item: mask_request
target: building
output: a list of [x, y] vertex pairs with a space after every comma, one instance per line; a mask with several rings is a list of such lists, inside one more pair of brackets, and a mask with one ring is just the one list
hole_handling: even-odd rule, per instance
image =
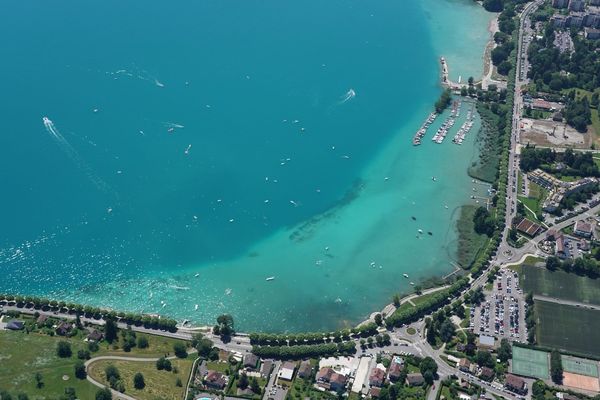
[[313, 369], [310, 363], [310, 361], [302, 361], [298, 369], [298, 376], [303, 379], [308, 379], [311, 377]]
[[377, 398], [379, 397], [381, 392], [381, 388], [377, 387], [371, 387], [369, 391], [369, 394], [371, 398]]
[[261, 363], [260, 372], [263, 377], [266, 378], [271, 374], [273, 363], [271, 360], [266, 360]]
[[341, 374], [335, 373], [333, 373], [330, 379], [329, 385], [331, 390], [337, 392], [341, 392], [345, 390], [345, 388], [347, 381], [347, 377]]
[[87, 341], [90, 342], [99, 342], [104, 338], [104, 334], [101, 332], [97, 330], [94, 330], [88, 334], [86, 338]]
[[208, 372], [204, 379], [204, 383], [206, 387], [217, 390], [223, 390], [227, 383], [227, 380], [225, 376], [219, 372], [215, 371], [208, 371]]
[[553, 0], [552, 3], [552, 7], [557, 8], [567, 8], [569, 3], [569, 0]]
[[255, 355], [251, 353], [249, 353], [243, 356], [243, 366], [246, 368], [252, 369], [256, 369], [259, 363], [259, 358]]
[[399, 380], [402, 374], [402, 371], [404, 367], [401, 363], [396, 362], [392, 362], [389, 367], [388, 370], [388, 379], [391, 381], [395, 382]]
[[278, 378], [286, 381], [290, 381], [293, 379], [294, 371], [295, 373], [296, 364], [291, 362], [287, 361], [281, 367], [278, 373]]
[[591, 237], [593, 232], [593, 228], [591, 224], [586, 222], [582, 220], [578, 220], [575, 224], [573, 233], [578, 236], [586, 238], [590, 238]]
[[386, 378], [386, 372], [383, 370], [379, 368], [374, 368], [371, 372], [369, 379], [369, 384], [372, 386], [382, 387], [385, 382]]
[[37, 326], [44, 325], [48, 319], [48, 316], [44, 314], [40, 314], [36, 321], [36, 323], [39, 325]]
[[569, 1], [569, 5], [568, 7], [570, 11], [581, 12], [579, 11], [584, 11], [585, 7], [585, 1], [583, 0], [571, 0]]
[[479, 375], [480, 378], [486, 381], [490, 381], [494, 379], [495, 373], [493, 369], [483, 366], [485, 367], [482, 367], [480, 372]]
[[419, 373], [411, 373], [413, 374], [408, 374], [406, 378], [406, 383], [410, 386], [418, 386], [423, 384], [424, 380], [423, 376]]
[[325, 367], [327, 368], [322, 368], [317, 372], [316, 377], [316, 381], [319, 383], [329, 383], [331, 377], [335, 371], [331, 368]]
[[556, 238], [556, 254], [559, 258], [564, 259], [568, 257], [568, 254], [565, 249], [564, 237], [565, 236], [561, 235]]
[[63, 322], [60, 322], [55, 331], [57, 335], [62, 336], [66, 336], [70, 333], [73, 328], [73, 324], [69, 322], [61, 321]]
[[525, 218], [518, 223], [516, 230], [531, 237], [534, 237], [543, 231], [543, 228], [538, 224]]
[[471, 366], [471, 365], [470, 361], [466, 358], [461, 358], [458, 364], [459, 371], [460, 370], [464, 372], [470, 372]]
[[555, 15], [551, 17], [550, 21], [553, 27], [557, 29], [565, 29], [567, 26], [567, 17], [566, 17], [562, 15]]
[[6, 326], [6, 329], [11, 330], [23, 330], [24, 328], [24, 323], [23, 321], [13, 320], [14, 321], [10, 321]]
[[523, 395], [527, 394], [527, 384], [523, 379], [511, 374], [506, 374], [506, 381], [505, 386], [507, 390]]

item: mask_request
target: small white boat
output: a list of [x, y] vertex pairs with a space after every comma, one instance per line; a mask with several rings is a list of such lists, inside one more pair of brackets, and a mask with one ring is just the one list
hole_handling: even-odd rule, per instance
[[195, 306], [195, 310], [198, 310], [199, 306], [197, 303]]
[[193, 276], [198, 277], [199, 277], [199, 275], [201, 274], [197, 273]]
[[273, 276], [269, 276], [271, 277], [267, 277], [266, 280], [267, 281], [272, 281], [276, 278]]
[[418, 229], [418, 233], [422, 234], [423, 232], [423, 230], [422, 229]]
[[414, 282], [410, 282], [410, 285], [414, 285]]
[[225, 290], [225, 294], [228, 295], [230, 295], [232, 293], [232, 289], [228, 288]]
[[410, 277], [406, 274], [406, 273], [402, 275], [406, 278]]

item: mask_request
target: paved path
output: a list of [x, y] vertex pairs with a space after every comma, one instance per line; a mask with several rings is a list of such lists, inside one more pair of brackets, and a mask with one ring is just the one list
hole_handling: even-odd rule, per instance
[[[140, 357], [118, 356], [98, 356], [88, 360], [84, 363], [87, 375], [87, 380], [94, 385], [100, 388], [106, 387], [106, 385], [93, 379], [89, 373], [89, 369], [90, 365], [96, 362], [104, 360], [125, 361], [130, 362], [155, 362], [161, 357], [154, 357], [144, 358]], [[137, 400], [137, 399], [124, 393], [119, 392], [113, 389], [110, 389], [113, 395], [113, 399]], [[170, 356], [164, 358], [171, 360], [176, 358], [176, 356]], [[192, 350], [187, 353], [190, 354], [196, 353], [196, 350]]]

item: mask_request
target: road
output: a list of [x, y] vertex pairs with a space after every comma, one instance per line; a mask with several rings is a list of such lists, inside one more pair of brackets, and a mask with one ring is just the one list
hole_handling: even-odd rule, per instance
[[534, 299], [537, 300], [565, 305], [578, 307], [587, 309], [596, 310], [600, 310], [600, 305], [598, 305], [568, 300], [551, 297], [540, 295], [534, 295]]

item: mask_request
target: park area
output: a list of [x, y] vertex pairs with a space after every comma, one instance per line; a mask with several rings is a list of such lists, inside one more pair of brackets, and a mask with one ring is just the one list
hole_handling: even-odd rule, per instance
[[[47, 336], [34, 333], [26, 334], [22, 332], [0, 331], [0, 360], [2, 364], [0, 376], [0, 388], [7, 390], [12, 394], [21, 393], [27, 394], [30, 399], [59, 398], [65, 394], [65, 388], [70, 387], [75, 389], [76, 394], [79, 399], [93, 399], [97, 390], [89, 381], [77, 379], [74, 375], [74, 366], [77, 360], [75, 357], [59, 358], [56, 353], [56, 346], [59, 340], [65, 340], [71, 343], [72, 350], [76, 353], [78, 349], [83, 349], [85, 344], [81, 341]], [[40, 373], [41, 381], [39, 388], [35, 378], [36, 373]]]
[[597, 335], [600, 329], [600, 312], [588, 309], [549, 302], [539, 301], [535, 300], [535, 311], [539, 321], [537, 325], [536, 336], [540, 345], [550, 348], [554, 348], [583, 355], [600, 356], [600, 341], [597, 340]]
[[568, 273], [560, 270], [550, 271], [545, 268], [537, 267], [530, 265], [523, 265], [521, 269], [521, 275], [520, 282], [522, 287], [525, 292], [533, 292], [534, 294], [584, 303], [596, 304], [600, 304], [600, 281], [572, 273]]
[[[184, 391], [191, 372], [192, 365], [194, 360], [191, 356], [185, 359], [171, 359], [172, 371], [161, 370], [157, 370], [155, 361], [132, 361], [110, 360], [102, 360], [95, 362], [90, 365], [89, 374], [96, 380], [104, 384], [108, 384], [104, 371], [108, 365], [112, 365], [116, 367], [125, 386], [125, 393], [137, 399], [144, 400], [152, 400], [156, 399], [169, 400], [178, 400], [184, 398]], [[133, 383], [133, 376], [139, 372], [144, 376], [146, 387], [142, 389], [135, 389]]]
[[549, 368], [548, 353], [541, 351], [529, 349], [521, 347], [513, 346], [512, 351], [512, 373], [523, 376], [530, 377], [534, 377], [545, 380], [549, 378]]

